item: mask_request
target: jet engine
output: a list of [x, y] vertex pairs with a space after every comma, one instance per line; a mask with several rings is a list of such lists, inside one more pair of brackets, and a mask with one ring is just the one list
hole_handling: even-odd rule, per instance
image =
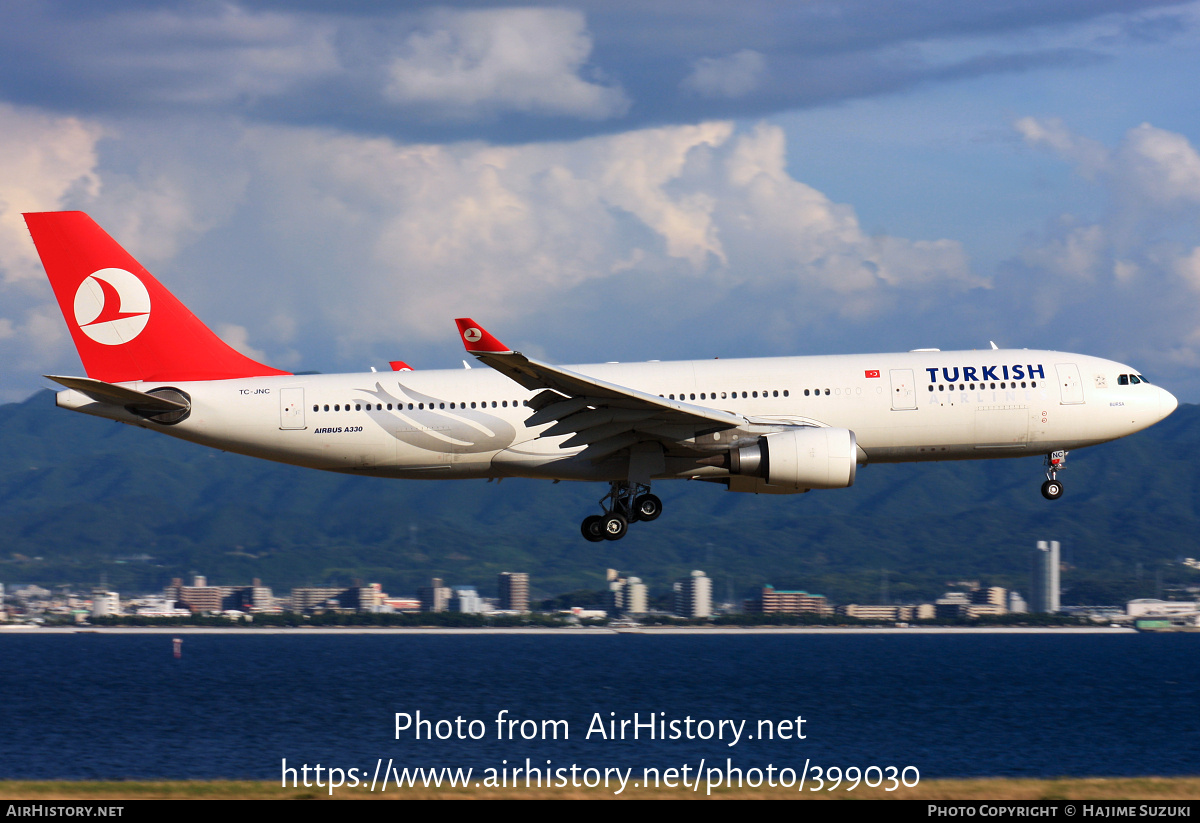
[[727, 467], [731, 475], [761, 478], [772, 486], [793, 490], [844, 488], [854, 484], [857, 461], [857, 445], [854, 433], [848, 429], [817, 427], [799, 427], [758, 437], [757, 443], [732, 450], [727, 454]]

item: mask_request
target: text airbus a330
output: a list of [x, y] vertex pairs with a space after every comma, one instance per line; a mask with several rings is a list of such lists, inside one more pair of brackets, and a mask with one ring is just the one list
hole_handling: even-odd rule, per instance
[[254, 362], [225, 344], [90, 218], [81, 212], [28, 213], [25, 218], [86, 371], [86, 377], [48, 376], [63, 386], [56, 405], [147, 428], [207, 446], [316, 469], [407, 479], [525, 477], [610, 483], [599, 513], [583, 519], [582, 532], [589, 540], [620, 539], [632, 522], [656, 520], [663, 504], [649, 489], [656, 479], [683, 478], [719, 483], [734, 492], [785, 494], [850, 487], [859, 464], [997, 458], [1044, 454], [1048, 468], [1041, 492], [1050, 500], [1063, 493], [1057, 475], [1067, 451], [1124, 437], [1162, 420], [1176, 408], [1176, 399], [1126, 365], [1090, 356], [1038, 350], [912, 351], [906, 353], [554, 366], [512, 351], [470, 318], [456, 321], [466, 349], [490, 369], [295, 375]]

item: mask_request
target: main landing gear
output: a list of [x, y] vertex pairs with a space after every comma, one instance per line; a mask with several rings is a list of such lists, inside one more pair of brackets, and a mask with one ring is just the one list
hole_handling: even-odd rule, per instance
[[642, 521], [648, 522], [657, 519], [662, 512], [662, 501], [650, 492], [650, 485], [622, 480], [611, 482], [610, 492], [599, 501], [604, 514], [588, 516], [581, 524], [581, 533], [588, 541], [618, 540], [625, 536], [631, 523]]
[[1055, 500], [1062, 496], [1063, 486], [1057, 479], [1057, 473], [1065, 467], [1066, 451], [1055, 451], [1046, 456], [1045, 461], [1047, 468], [1046, 476], [1047, 480], [1041, 485], [1041, 493], [1047, 500]]

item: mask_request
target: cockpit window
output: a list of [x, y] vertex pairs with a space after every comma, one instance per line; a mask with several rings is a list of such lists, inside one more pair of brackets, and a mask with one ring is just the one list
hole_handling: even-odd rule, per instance
[[1137, 375], [1130, 375], [1130, 384], [1137, 384], [1141, 382], [1141, 381]]
[[1117, 383], [1119, 385], [1129, 385], [1129, 375], [1123, 374], [1118, 376]]
[[1149, 382], [1144, 376], [1140, 375], [1136, 375], [1136, 378], [1142, 382], [1143, 383], [1149, 384]]

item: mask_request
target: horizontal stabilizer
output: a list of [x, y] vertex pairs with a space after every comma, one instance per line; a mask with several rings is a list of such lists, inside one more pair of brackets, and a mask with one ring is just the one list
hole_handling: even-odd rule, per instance
[[100, 403], [124, 407], [135, 407], [140, 410], [169, 412], [187, 410], [190, 406], [186, 403], [89, 378], [63, 376], [43, 375], [67, 388], [75, 390]]

